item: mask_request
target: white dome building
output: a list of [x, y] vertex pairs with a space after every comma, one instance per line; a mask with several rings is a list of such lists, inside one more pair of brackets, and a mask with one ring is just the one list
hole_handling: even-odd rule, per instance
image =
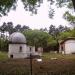
[[22, 33], [18, 32], [14, 32], [14, 33], [10, 35], [9, 40], [10, 43], [18, 43], [22, 44], [26, 43], [26, 39], [24, 35]]
[[11, 58], [26, 58], [30, 56], [30, 51], [32, 54], [32, 55], [36, 56], [37, 55], [41, 56], [40, 53], [40, 51], [35, 51], [35, 46], [28, 46], [26, 43], [26, 38], [22, 33], [18, 32], [16, 32], [12, 33], [9, 37], [9, 46], [8, 57]]
[[12, 33], [9, 37], [9, 48], [8, 57], [11, 58], [24, 58], [28, 57], [29, 49], [27, 45], [26, 44], [26, 39], [24, 35], [22, 33], [18, 32], [16, 32]]

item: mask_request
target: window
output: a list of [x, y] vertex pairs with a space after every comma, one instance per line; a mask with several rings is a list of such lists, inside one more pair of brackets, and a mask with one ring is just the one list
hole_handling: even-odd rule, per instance
[[63, 45], [61, 48], [62, 52], [63, 50]]
[[10, 55], [10, 58], [13, 58], [13, 55]]
[[39, 48], [35, 47], [35, 51], [38, 51], [38, 49]]
[[30, 50], [31, 52], [31, 48], [30, 46]]
[[19, 51], [20, 52], [22, 52], [22, 46], [20, 46]]

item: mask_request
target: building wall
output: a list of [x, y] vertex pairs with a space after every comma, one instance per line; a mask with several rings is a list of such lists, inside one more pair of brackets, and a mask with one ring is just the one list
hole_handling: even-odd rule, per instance
[[[9, 48], [8, 55], [9, 58], [26, 58], [30, 56], [30, 47], [31, 49], [32, 56], [33, 54], [34, 56], [37, 55], [42, 56], [43, 49], [40, 47], [39, 46], [38, 51], [35, 51], [35, 46], [29, 46], [25, 44], [9, 44]], [[22, 47], [22, 50], [20, 52], [20, 47]], [[10, 56], [14, 55], [13, 56], [13, 57]]]
[[32, 55], [35, 55], [35, 46], [27, 46], [27, 53], [29, 57], [30, 55], [30, 49], [31, 47], [31, 51]]
[[59, 53], [65, 54], [65, 43], [61, 44], [59, 46]]
[[[27, 46], [25, 44], [9, 44], [9, 52], [8, 52], [8, 56], [10, 59], [11, 55], [13, 55], [13, 58], [26, 58], [27, 57]], [[20, 48], [21, 48], [21, 51]], [[21, 47], [22, 47], [22, 48]]]
[[75, 53], [75, 40], [67, 40], [65, 43], [65, 54], [68, 54]]
[[38, 55], [41, 56], [42, 56], [43, 50], [42, 46], [41, 48], [40, 46], [38, 49]]

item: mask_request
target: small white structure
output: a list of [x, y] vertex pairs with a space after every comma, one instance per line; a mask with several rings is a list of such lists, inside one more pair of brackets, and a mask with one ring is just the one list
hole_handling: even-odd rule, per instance
[[42, 56], [43, 50], [43, 48], [42, 47], [38, 47], [38, 52], [39, 56]]
[[9, 40], [9, 48], [8, 57], [11, 58], [26, 58], [27, 56], [27, 52], [26, 54], [27, 51], [26, 40], [25, 36], [21, 33], [18, 32], [14, 32], [14, 33], [10, 35]]
[[71, 37], [73, 38], [68, 38], [61, 42], [60, 43], [59, 52], [63, 54], [74, 54], [75, 52], [75, 38]]
[[[30, 52], [31, 52], [33, 56], [35, 56], [37, 52], [38, 56], [39, 54], [40, 53], [35, 51], [35, 46], [28, 46], [26, 43], [26, 38], [22, 33], [18, 32], [16, 32], [12, 33], [9, 37], [9, 46], [8, 57], [11, 58], [26, 58], [30, 56]], [[31, 50], [32, 51], [30, 51], [30, 50]]]

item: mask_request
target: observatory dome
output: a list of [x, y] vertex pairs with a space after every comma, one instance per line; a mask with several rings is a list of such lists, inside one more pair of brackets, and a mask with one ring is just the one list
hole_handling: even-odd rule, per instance
[[16, 44], [21, 43], [26, 43], [26, 39], [24, 35], [21, 33], [19, 32], [15, 32], [11, 34], [9, 38], [9, 42], [12, 43], [18, 43]]

